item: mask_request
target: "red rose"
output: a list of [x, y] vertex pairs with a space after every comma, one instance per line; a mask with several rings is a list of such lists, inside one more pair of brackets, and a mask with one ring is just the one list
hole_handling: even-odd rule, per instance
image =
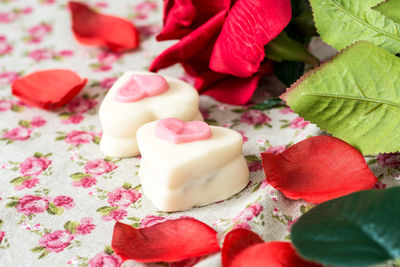
[[150, 70], [155, 71], [180, 62], [188, 74], [195, 77], [195, 87], [202, 93], [207, 94], [223, 102], [234, 104], [244, 104], [250, 100], [262, 75], [272, 73], [272, 66], [270, 61], [263, 62], [265, 56], [264, 51], [264, 46], [281, 32], [289, 22], [291, 17], [290, 0], [238, 0], [234, 1], [226, 0], [188, 0], [184, 1], [168, 0], [164, 4], [164, 27], [161, 33], [157, 36], [157, 40], [166, 40], [182, 38], [181, 40], [158, 56], [151, 65]]

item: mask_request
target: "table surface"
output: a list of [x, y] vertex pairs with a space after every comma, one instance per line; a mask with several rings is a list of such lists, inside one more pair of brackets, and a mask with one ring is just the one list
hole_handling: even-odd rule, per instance
[[[97, 113], [99, 105], [113, 81], [127, 70], [146, 70], [154, 57], [173, 42], [156, 43], [153, 35], [160, 29], [162, 5], [159, 1], [87, 1], [99, 11], [129, 18], [139, 28], [142, 41], [138, 50], [123, 54], [118, 54], [95, 48], [85, 47], [77, 43], [70, 29], [70, 19], [65, 0], [0, 0], [0, 203], [0, 266], [120, 266], [121, 260], [111, 251], [110, 244], [115, 220], [139, 227], [147, 226], [163, 220], [188, 216], [201, 220], [216, 229], [220, 240], [231, 229], [240, 227], [256, 231], [265, 241], [290, 239], [290, 227], [302, 213], [311, 206], [306, 202], [289, 200], [265, 182], [259, 152], [264, 151], [281, 151], [288, 146], [320, 132], [316, 126], [305, 122], [287, 108], [279, 107], [264, 112], [219, 103], [208, 97], [201, 96], [201, 110], [208, 122], [240, 131], [244, 138], [243, 152], [246, 156], [250, 172], [250, 183], [245, 190], [223, 202], [183, 212], [165, 213], [157, 211], [143, 194], [137, 174], [140, 164], [140, 158], [121, 159], [104, 157], [98, 146], [101, 130]], [[74, 70], [90, 80], [82, 92], [63, 108], [50, 112], [27, 106], [11, 95], [10, 83], [17, 77], [39, 69], [64, 68]], [[397, 170], [379, 166], [372, 156], [367, 158], [372, 170], [382, 181], [376, 186], [382, 188], [399, 184]], [[178, 65], [161, 73], [191, 81]], [[218, 254], [199, 261], [200, 266], [219, 266], [219, 258]], [[275, 91], [282, 86], [268, 79], [263, 87]], [[178, 266], [190, 266], [199, 260], [191, 260]], [[259, 91], [257, 99], [265, 98], [265, 94]], [[139, 265], [131, 262], [126, 265]]]

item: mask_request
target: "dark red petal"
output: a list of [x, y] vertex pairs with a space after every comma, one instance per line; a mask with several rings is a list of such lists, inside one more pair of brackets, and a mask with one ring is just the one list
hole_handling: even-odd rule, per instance
[[259, 72], [248, 78], [241, 78], [227, 75], [226, 78], [216, 83], [210, 85], [203, 93], [212, 97], [221, 102], [236, 105], [241, 105], [246, 104], [250, 100], [254, 93], [262, 76], [269, 74], [273, 72], [272, 64], [268, 63], [266, 64], [267, 70], [266, 72]]
[[68, 102], [79, 93], [88, 80], [80, 78], [75, 72], [69, 70], [55, 69], [47, 70], [34, 72], [28, 75], [15, 80], [12, 85], [12, 93], [21, 99], [24, 103], [45, 109], [54, 109], [60, 107]]
[[156, 38], [159, 41], [163, 40], [180, 39], [205, 23], [223, 10], [227, 11], [230, 5], [230, 1], [200, 0], [168, 0], [164, 2], [164, 25], [162, 31]]
[[350, 145], [340, 139], [328, 136], [315, 136], [307, 139], [292, 146], [280, 154], [261, 153], [265, 175], [267, 182], [275, 188], [279, 190], [287, 197], [291, 199], [303, 199], [312, 203], [321, 203], [353, 192], [372, 188], [377, 181], [376, 178], [367, 165], [363, 156], [360, 152]]
[[223, 22], [225, 18], [225, 11], [222, 11], [219, 13], [197, 29], [190, 34], [186, 36], [177, 43], [171, 47], [166, 50], [154, 59], [150, 67], [150, 71], [157, 71], [163, 68], [165, 68], [174, 64], [180, 62], [187, 60], [193, 57], [198, 53], [207, 48], [210, 44], [210, 42], [220, 30], [222, 26]]
[[220, 34], [214, 46], [214, 49], [210, 59], [210, 67], [213, 71], [229, 74], [240, 77], [249, 77], [259, 70], [260, 63], [264, 58], [264, 46], [281, 32], [289, 22], [291, 17], [291, 11], [290, 0], [237, 0], [228, 15], [226, 19]]
[[243, 229], [236, 229], [231, 231], [226, 235], [224, 240], [223, 245], [221, 252], [222, 262], [223, 266], [230, 266], [233, 259], [241, 252], [245, 249], [256, 244], [264, 242], [262, 238], [255, 233], [249, 230]]
[[139, 43], [139, 34], [135, 27], [127, 20], [125, 19], [113, 16], [100, 14], [92, 10], [85, 4], [78, 2], [70, 1], [68, 5], [71, 12], [72, 20], [72, 30], [77, 40], [82, 44], [94, 46], [104, 46], [115, 52], [120, 52], [136, 48]]
[[245, 249], [235, 256], [231, 258], [228, 262], [223, 264], [224, 267], [241, 267], [245, 266], [260, 267], [266, 267], [264, 266], [273, 267], [291, 266], [300, 267], [316, 267], [320, 265], [314, 263], [308, 262], [300, 258], [292, 246], [290, 242], [269, 242], [265, 243], [262, 243], [251, 246]]
[[174, 262], [189, 258], [201, 256], [214, 253], [220, 250], [216, 236], [217, 233], [209, 226], [195, 219], [189, 218], [181, 218], [183, 219], [170, 220], [145, 228], [137, 229], [125, 224], [116, 222], [114, 229], [112, 244], [113, 249], [123, 260], [132, 259], [139, 262]]

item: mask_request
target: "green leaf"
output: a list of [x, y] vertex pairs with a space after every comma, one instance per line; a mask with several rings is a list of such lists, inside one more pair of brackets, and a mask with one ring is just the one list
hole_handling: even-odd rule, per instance
[[1, 218], [0, 221], [0, 229], [4, 223], [4, 222]]
[[246, 161], [249, 162], [261, 162], [261, 159], [254, 155], [248, 155], [246, 156], [245, 157]]
[[12, 202], [8, 202], [6, 205], [6, 207], [10, 207], [8, 208], [14, 207], [20, 202], [18, 201], [10, 201]]
[[32, 178], [29, 176], [26, 176], [22, 177], [17, 177], [11, 180], [11, 181], [9, 182], [15, 186], [21, 185], [24, 181], [30, 179], [28, 178]]
[[109, 255], [115, 254], [114, 253], [114, 252], [112, 248], [110, 247], [112, 246], [106, 246], [104, 250], [105, 253]]
[[74, 181], [78, 181], [82, 179], [82, 178], [89, 177], [90, 177], [90, 174], [82, 173], [83, 172], [80, 172], [72, 174], [70, 176]]
[[39, 158], [43, 157], [43, 153], [39, 152], [35, 152], [33, 156], [36, 158]]
[[57, 207], [54, 203], [50, 202], [46, 211], [50, 214], [53, 215], [59, 215], [63, 213], [64, 212], [64, 208], [62, 207]]
[[381, 262], [400, 258], [400, 206], [398, 202], [400, 191], [400, 187], [395, 187], [390, 189], [361, 191], [323, 203], [315, 207], [299, 218], [292, 228], [291, 233], [292, 242], [302, 257], [328, 265], [339, 266], [362, 266], [381, 263]]
[[113, 210], [115, 210], [119, 208], [117, 207], [104, 206], [99, 208], [95, 211], [98, 212], [102, 215], [107, 215]]
[[20, 120], [19, 123], [19, 125], [27, 128], [30, 128], [30, 121], [24, 120]]
[[284, 102], [279, 98], [273, 98], [269, 99], [264, 101], [265, 102], [258, 103], [250, 107], [249, 109], [263, 110], [267, 110], [280, 105], [284, 105]]
[[390, 19], [371, 8], [383, 1], [381, 0], [310, 0], [314, 16], [315, 24], [318, 32], [323, 40], [327, 43], [339, 50], [344, 48], [357, 41], [366, 40], [371, 42], [394, 53], [400, 53], [400, 24], [395, 23]]
[[374, 7], [373, 8], [373, 9], [378, 11], [395, 22], [398, 23], [400, 23], [400, 0], [388, 0], [381, 3]]
[[379, 152], [391, 152], [400, 151], [400, 98], [400, 78], [398, 74], [400, 67], [400, 59], [387, 51], [368, 42], [360, 42], [345, 50], [330, 62], [323, 65], [319, 68], [311, 71], [305, 75], [288, 90], [284, 97], [291, 109], [307, 120], [317, 124], [320, 128], [349, 143], [357, 148], [364, 154], [375, 154]]
[[44, 248], [46, 247], [39, 246], [35, 247], [29, 250], [35, 253], [41, 252], [46, 249]]
[[38, 258], [39, 259], [41, 259], [48, 255], [50, 253], [48, 251], [44, 251]]
[[60, 141], [65, 139], [67, 137], [65, 136], [59, 136], [55, 138], [55, 141]]
[[64, 229], [68, 231], [72, 234], [74, 234], [76, 231], [76, 227], [79, 226], [80, 223], [75, 221], [67, 221], [64, 225]]
[[282, 32], [266, 46], [266, 56], [271, 59], [280, 62], [285, 61], [283, 60], [290, 61], [295, 61], [306, 62], [311, 64], [315, 66], [319, 65], [319, 61], [316, 57], [309, 53], [306, 47], [302, 44], [290, 38], [286, 33], [287, 32]]
[[274, 68], [275, 74], [279, 80], [283, 83], [288, 87], [295, 82], [303, 75], [304, 71], [304, 63], [302, 62], [284, 61], [282, 62], [275, 62], [274, 64]]
[[125, 182], [124, 183], [122, 187], [128, 190], [130, 190], [132, 188], [132, 184]]

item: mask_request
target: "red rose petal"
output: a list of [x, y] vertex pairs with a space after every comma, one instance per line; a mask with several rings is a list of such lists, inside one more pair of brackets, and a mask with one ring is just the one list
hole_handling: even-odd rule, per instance
[[260, 243], [264, 243], [263, 239], [255, 233], [249, 230], [243, 229], [236, 229], [231, 231], [226, 235], [224, 240], [223, 245], [221, 252], [222, 262], [223, 266], [230, 266], [234, 258], [241, 252], [245, 249], [256, 244]]
[[287, 197], [291, 199], [303, 199], [312, 203], [321, 203], [353, 192], [372, 188], [377, 181], [376, 178], [367, 165], [363, 156], [360, 152], [350, 145], [340, 139], [328, 136], [315, 136], [307, 139], [292, 146], [280, 154], [261, 153], [265, 175], [267, 182], [275, 188], [279, 190]]
[[237, 229], [228, 233], [225, 237], [221, 253], [223, 267], [240, 267], [245, 266], [258, 267], [258, 266], [262, 267], [266, 266], [271, 267], [293, 266], [300, 267], [315, 267], [320, 265], [308, 262], [305, 261], [298, 256], [290, 242], [269, 242], [265, 243], [257, 234], [249, 230], [243, 229]]
[[54, 69], [50, 70], [38, 71], [17, 79], [12, 83], [12, 93], [27, 104], [45, 109], [54, 109], [60, 107], [70, 101], [73, 97], [79, 93], [86, 83], [88, 79], [81, 79], [75, 72], [68, 70]]
[[237, 0], [227, 16], [220, 34], [214, 46], [214, 49], [210, 59], [210, 67], [213, 71], [229, 74], [240, 77], [249, 77], [258, 71], [261, 62], [264, 58], [264, 46], [279, 34], [286, 26], [289, 22], [291, 17], [291, 11], [290, 0]]
[[195, 56], [208, 46], [210, 42], [220, 30], [224, 21], [226, 12], [222, 11], [216, 15], [204, 24], [190, 34], [181, 39], [179, 42], [167, 49], [155, 58], [151, 65], [149, 69], [154, 72], [172, 65], [176, 63], [184, 61], [189, 59]]
[[128, 225], [118, 222], [115, 224], [112, 243], [112, 248], [123, 260], [132, 259], [139, 262], [174, 262], [189, 258], [201, 256], [213, 253], [220, 250], [216, 236], [216, 232], [212, 228], [197, 220], [189, 218], [182, 218], [184, 219], [169, 220], [146, 228], [136, 229]]
[[166, 0], [164, 3], [164, 25], [162, 31], [156, 38], [158, 41], [175, 39], [179, 39], [185, 36], [203, 24], [223, 10], [228, 10], [230, 5], [230, 1], [200, 0]]
[[136, 48], [139, 43], [139, 34], [135, 27], [127, 20], [125, 19], [113, 16], [100, 14], [94, 11], [84, 4], [79, 2], [70, 1], [68, 5], [71, 12], [72, 20], [72, 30], [77, 40], [82, 44], [94, 46], [104, 46], [115, 52], [120, 52]]

